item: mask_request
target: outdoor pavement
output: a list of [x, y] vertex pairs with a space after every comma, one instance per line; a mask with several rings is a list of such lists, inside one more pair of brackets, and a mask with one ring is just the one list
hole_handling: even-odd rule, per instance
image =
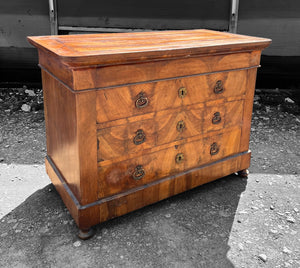
[[300, 186], [299, 175], [260, 173], [251, 173], [247, 180], [233, 175], [218, 180], [126, 215], [96, 226], [96, 235], [88, 241], [82, 241], [77, 238], [77, 227], [47, 176], [43, 165], [0, 164], [0, 267], [203, 267], [300, 267]]

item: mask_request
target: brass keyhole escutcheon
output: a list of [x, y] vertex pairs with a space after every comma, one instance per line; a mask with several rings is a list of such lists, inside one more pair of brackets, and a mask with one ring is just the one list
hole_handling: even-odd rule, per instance
[[146, 140], [146, 136], [143, 130], [142, 129], [138, 129], [136, 132], [136, 136], [133, 139], [134, 144], [137, 145], [141, 144]]
[[187, 91], [185, 87], [181, 87], [178, 91], [178, 94], [180, 98], [184, 98], [187, 94]]
[[185, 128], [185, 124], [183, 120], [182, 120], [178, 122], [176, 127], [178, 132], [182, 132]]
[[210, 154], [212, 155], [216, 155], [219, 151], [219, 145], [215, 142], [211, 144], [210, 150]]
[[221, 80], [218, 80], [216, 83], [215, 87], [214, 88], [214, 92], [215, 94], [219, 94], [223, 92], [224, 90], [223, 84]]
[[142, 108], [146, 107], [149, 103], [149, 101], [144, 92], [140, 92], [137, 97], [137, 99], [135, 103], [135, 106], [138, 108]]
[[215, 124], [219, 124], [221, 121], [221, 116], [220, 112], [215, 112], [212, 119], [212, 123]]
[[178, 164], [183, 162], [184, 160], [184, 154], [182, 153], [178, 153], [175, 158], [176, 163], [178, 163]]
[[138, 180], [142, 179], [145, 175], [145, 170], [144, 170], [142, 165], [137, 165], [139, 166], [136, 166], [134, 171], [132, 175], [133, 179]]

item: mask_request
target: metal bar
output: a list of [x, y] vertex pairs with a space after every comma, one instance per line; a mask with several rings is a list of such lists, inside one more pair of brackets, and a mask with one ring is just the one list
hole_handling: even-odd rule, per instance
[[58, 34], [58, 30], [57, 13], [57, 0], [49, 0], [49, 9], [50, 25], [51, 35], [56, 35]]
[[233, 33], [237, 33], [238, 14], [239, 4], [239, 0], [232, 0], [231, 3], [231, 9], [229, 25], [229, 32]]
[[58, 26], [58, 30], [61, 30], [75, 32], [106, 32], [110, 33], [127, 32], [141, 32], [152, 31], [154, 30], [148, 29], [137, 29], [119, 28], [108, 28], [94, 27], [90, 27], [64, 26], [60, 25], [62, 26]]

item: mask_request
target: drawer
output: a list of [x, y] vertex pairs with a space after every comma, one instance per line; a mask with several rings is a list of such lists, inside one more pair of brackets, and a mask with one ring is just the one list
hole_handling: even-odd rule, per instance
[[224, 72], [202, 75], [192, 76], [181, 78], [159, 81], [148, 83], [142, 83], [126, 86], [102, 89], [97, 90], [96, 99], [97, 123], [101, 123], [105, 122], [144, 114], [178, 107], [200, 103], [207, 101], [245, 95], [247, 79], [247, 70], [235, 70], [237, 71]]
[[240, 127], [227, 132], [212, 136], [208, 135], [199, 140], [193, 142], [182, 144], [178, 143], [171, 147], [163, 150], [148, 154], [124, 161], [111, 164], [106, 166], [104, 165], [99, 167], [98, 172], [99, 186], [101, 189], [98, 198], [102, 198], [138, 187], [173, 174], [187, 170], [205, 164], [216, 161], [225, 157], [239, 152], [240, 139], [241, 133]]
[[120, 157], [125, 155], [129, 157], [134, 153], [142, 153], [144, 150], [179, 140], [186, 139], [190, 137], [194, 137], [205, 133], [235, 126], [239, 126], [242, 124], [243, 104], [243, 100], [224, 103], [222, 102], [216, 105], [216, 101], [185, 107], [185, 110], [179, 109], [175, 109], [157, 112], [151, 119], [136, 121], [127, 123], [128, 121], [120, 125], [99, 129], [97, 134], [98, 144], [98, 161], [104, 161]]

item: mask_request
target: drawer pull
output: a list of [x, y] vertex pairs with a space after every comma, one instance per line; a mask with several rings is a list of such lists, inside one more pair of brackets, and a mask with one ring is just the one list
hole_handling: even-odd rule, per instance
[[214, 90], [215, 95], [216, 94], [219, 94], [223, 92], [224, 90], [223, 84], [221, 80], [218, 80], [216, 83]]
[[184, 98], [187, 94], [187, 91], [185, 87], [181, 87], [178, 91], [178, 94], [180, 98]]
[[137, 99], [135, 103], [135, 106], [138, 108], [143, 108], [147, 106], [149, 102], [147, 97], [146, 97], [144, 92], [140, 92], [137, 97]]
[[212, 123], [215, 124], [219, 124], [221, 121], [221, 117], [220, 112], [215, 112], [212, 119]]
[[134, 180], [138, 180], [142, 179], [145, 175], [145, 172], [142, 165], [138, 165], [138, 167], [137, 165], [132, 176]]
[[212, 155], [216, 155], [219, 151], [219, 145], [215, 142], [211, 144], [210, 150], [210, 154]]
[[185, 124], [183, 120], [182, 120], [178, 122], [176, 128], [178, 132], [182, 132], [185, 128]]
[[183, 162], [184, 158], [184, 154], [182, 153], [178, 153], [175, 158], [176, 163], [178, 163], [178, 164], [182, 162]]
[[138, 129], [136, 132], [136, 136], [133, 139], [134, 144], [137, 145], [141, 144], [146, 140], [146, 136], [143, 130], [142, 129]]

